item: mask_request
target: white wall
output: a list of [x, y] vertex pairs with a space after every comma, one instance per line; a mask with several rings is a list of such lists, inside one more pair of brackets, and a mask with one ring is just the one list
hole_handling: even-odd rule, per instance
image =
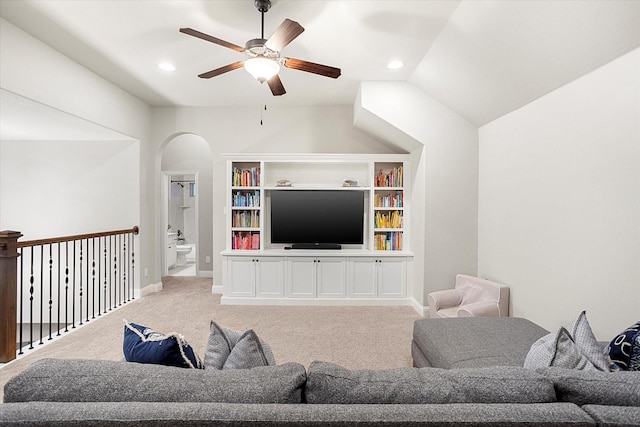
[[2, 202], [0, 206], [0, 229], [11, 229], [21, 231], [24, 236], [21, 240], [29, 240], [128, 228], [136, 226], [139, 216], [138, 206], [139, 198], [139, 143], [128, 141], [91, 142], [75, 141], [0, 141], [0, 191]]
[[[452, 287], [457, 273], [476, 274], [477, 227], [478, 129], [412, 85], [404, 82], [365, 82], [361, 84], [358, 108], [368, 111], [369, 115], [358, 113], [359, 117], [377, 117], [381, 125], [355, 123], [375, 133], [379, 131], [397, 139], [399, 144], [410, 150], [413, 139], [412, 164], [413, 183], [411, 222], [412, 229], [411, 248], [415, 254], [415, 267], [416, 292], [414, 296], [421, 305], [426, 305], [426, 296], [429, 292]], [[393, 137], [389, 125], [406, 135]]]
[[512, 315], [527, 318], [552, 331], [574, 320], [584, 308], [596, 335], [600, 340], [608, 340], [638, 319], [638, 298], [640, 294], [640, 48], [520, 109], [480, 128], [479, 229], [479, 275], [511, 285]]
[[[149, 152], [148, 140], [150, 120], [150, 108], [143, 102], [73, 61], [0, 17], [0, 88], [71, 115], [130, 136], [132, 141], [141, 141], [133, 145], [138, 152], [139, 163], [132, 168], [136, 173], [135, 181], [127, 181], [128, 188], [138, 196], [132, 204], [119, 210], [128, 210], [126, 222], [118, 224], [117, 228], [139, 225], [140, 229], [138, 274], [149, 268], [150, 277], [142, 277], [135, 282], [142, 286], [159, 281], [160, 277], [155, 265], [155, 233], [153, 192], [146, 191], [146, 185], [153, 186], [153, 157]], [[113, 188], [110, 180], [100, 181], [96, 180], [93, 187], [85, 190], [96, 194], [110, 194]], [[42, 218], [37, 221], [33, 220], [30, 224], [19, 223], [25, 227], [19, 231], [40, 230], [46, 225]], [[53, 153], [51, 164], [66, 164], [67, 160]], [[91, 231], [100, 231], [102, 226], [100, 222], [90, 224]], [[2, 222], [12, 229], [18, 226], [6, 223], [9, 218], [2, 214]], [[60, 230], [49, 228], [48, 236], [61, 234]], [[3, 212], [8, 212], [4, 199], [2, 205]], [[55, 147], [59, 141], [48, 141]], [[34, 118], [34, 127], [40, 123]], [[111, 161], [106, 157], [104, 166]], [[127, 171], [123, 176], [130, 176]], [[17, 177], [11, 176], [12, 182]], [[113, 216], [118, 219], [119, 213]], [[68, 160], [73, 161], [73, 155]]]
[[[221, 154], [231, 153], [393, 153], [391, 149], [372, 137], [352, 127], [352, 109], [346, 106], [324, 107], [305, 107], [289, 108], [269, 106], [263, 117], [263, 126], [260, 125], [260, 112], [257, 108], [199, 108], [195, 107], [173, 108], [155, 108], [153, 118], [153, 139], [156, 143], [158, 176], [156, 184], [157, 200], [160, 200], [160, 158], [165, 144], [175, 135], [182, 133], [192, 133], [200, 136], [208, 142], [213, 152], [212, 176], [213, 214], [209, 219], [213, 225], [213, 252], [200, 251], [198, 256], [201, 260], [211, 255], [215, 286], [222, 284], [222, 259], [220, 254], [225, 248], [226, 217], [224, 213], [227, 180], [226, 165]], [[200, 225], [208, 219], [199, 217]], [[158, 229], [158, 234], [165, 231]], [[200, 233], [207, 232], [201, 228]]]

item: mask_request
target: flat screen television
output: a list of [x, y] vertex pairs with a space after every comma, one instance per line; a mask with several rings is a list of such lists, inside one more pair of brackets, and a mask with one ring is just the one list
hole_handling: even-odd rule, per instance
[[291, 244], [293, 249], [339, 249], [342, 244], [363, 244], [364, 230], [364, 192], [356, 190], [272, 190], [270, 194], [271, 242], [279, 244]]

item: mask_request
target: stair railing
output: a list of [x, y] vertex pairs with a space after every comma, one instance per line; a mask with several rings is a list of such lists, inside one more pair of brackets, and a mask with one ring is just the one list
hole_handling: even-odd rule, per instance
[[30, 350], [70, 331], [134, 299], [135, 281], [135, 237], [139, 232], [138, 226], [128, 229], [19, 242], [22, 233], [15, 231], [0, 231], [0, 363], [8, 362]]

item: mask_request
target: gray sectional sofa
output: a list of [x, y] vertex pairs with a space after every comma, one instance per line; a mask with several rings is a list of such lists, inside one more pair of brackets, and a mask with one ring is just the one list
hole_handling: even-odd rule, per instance
[[[117, 426], [243, 426], [247, 425], [288, 426], [375, 426], [484, 425], [488, 426], [531, 425], [575, 426], [616, 425], [640, 426], [640, 372], [609, 373], [550, 368], [538, 370], [525, 369], [514, 361], [524, 357], [512, 346], [501, 354], [482, 350], [483, 339], [478, 333], [468, 332], [467, 336], [476, 337], [476, 351], [462, 358], [459, 353], [472, 344], [459, 345], [450, 334], [448, 347], [440, 346], [439, 353], [423, 352], [426, 337], [439, 342], [438, 334], [449, 334], [452, 328], [480, 331], [484, 325], [474, 320], [458, 325], [438, 321], [447, 319], [417, 320], [412, 351], [432, 366], [383, 370], [352, 370], [327, 362], [314, 362], [308, 367], [294, 363], [240, 370], [194, 370], [164, 366], [111, 361], [46, 359], [35, 363], [5, 385], [4, 403], [0, 405], [0, 426]], [[455, 360], [446, 360], [447, 348], [456, 356]], [[449, 364], [451, 369], [434, 365]]]

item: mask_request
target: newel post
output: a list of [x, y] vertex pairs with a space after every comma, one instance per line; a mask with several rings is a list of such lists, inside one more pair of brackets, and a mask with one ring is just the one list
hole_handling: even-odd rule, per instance
[[23, 235], [19, 232], [13, 231], [0, 231], [0, 363], [5, 363], [16, 358], [17, 343], [17, 260], [19, 256], [17, 249], [17, 240]]

